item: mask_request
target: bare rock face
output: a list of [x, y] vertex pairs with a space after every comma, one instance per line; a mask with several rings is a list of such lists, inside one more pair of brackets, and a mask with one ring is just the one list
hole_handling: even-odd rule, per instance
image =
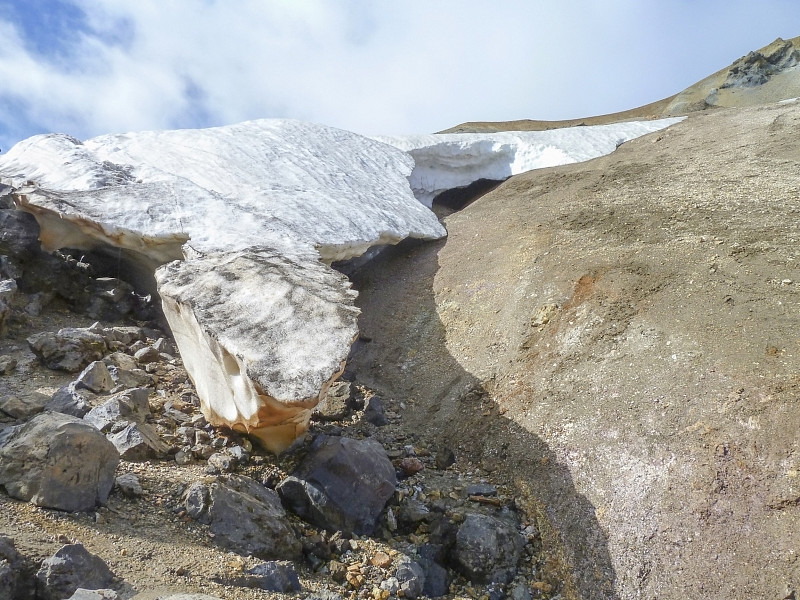
[[69, 511], [85, 511], [105, 503], [114, 483], [114, 472], [119, 462], [119, 455], [113, 444], [94, 427], [72, 416], [46, 412], [15, 428], [4, 440], [0, 449], [0, 483], [12, 497], [46, 507]]
[[318, 262], [293, 261], [276, 253], [260, 251], [209, 255], [198, 259], [172, 263], [159, 269], [156, 274], [165, 314], [202, 403], [201, 408], [208, 422], [251, 434], [272, 451], [281, 451], [306, 430], [313, 409], [330, 384], [341, 372], [351, 344], [357, 333], [358, 309], [353, 306], [355, 295], [344, 277]]
[[375, 527], [377, 518], [394, 492], [397, 483], [395, 471], [384, 449], [377, 441], [369, 439], [361, 440], [320, 435], [315, 441], [309, 454], [297, 470], [279, 485], [278, 490], [285, 504], [294, 512], [311, 523], [332, 531], [338, 530], [360, 534], [370, 534]]

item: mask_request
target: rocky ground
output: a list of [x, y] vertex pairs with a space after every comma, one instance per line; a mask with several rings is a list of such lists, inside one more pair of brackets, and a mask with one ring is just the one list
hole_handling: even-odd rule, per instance
[[[26, 251], [4, 256], [6, 271], [14, 267], [20, 287], [7, 283], [2, 306], [4, 333], [0, 343], [0, 447], [24, 424], [40, 421], [58, 409], [99, 427], [118, 447], [90, 457], [85, 445], [64, 449], [47, 440], [31, 440], [33, 457], [8, 467], [17, 448], [0, 456], [0, 477], [8, 493], [0, 496], [0, 598], [68, 598], [75, 586], [112, 589], [108, 597], [148, 599], [179, 593], [201, 593], [224, 599], [270, 598], [281, 592], [328, 598], [452, 597], [499, 598], [506, 594], [519, 600], [556, 597], [562, 583], [548, 568], [535, 520], [516, 505], [516, 490], [491, 470], [484, 470], [424, 431], [408, 428], [403, 415], [411, 408], [403, 397], [380, 398], [350, 373], [320, 405], [307, 438], [279, 458], [255, 446], [244, 435], [207, 426], [179, 356], [159, 322], [157, 309], [119, 279], [96, 278], [102, 257], [42, 257], [29, 243]], [[378, 502], [374, 515], [359, 527], [306, 514], [299, 507], [278, 519], [286, 528], [275, 530], [273, 516], [260, 513], [279, 497], [273, 491], [299, 470], [320, 440], [374, 441], [335, 485], [354, 492], [346, 500], [356, 513], [362, 505]], [[83, 462], [116, 461], [117, 451], [121, 454], [111, 491], [85, 509], [71, 510], [76, 488], [58, 474], [44, 475], [65, 488], [27, 501], [25, 486], [16, 482], [60, 451], [66, 473], [73, 453]], [[95, 564], [67, 583], [47, 564], [66, 560], [68, 565], [85, 563], [87, 551], [110, 570], [108, 579], [95, 581], [90, 575], [101, 568]], [[377, 501], [363, 485], [374, 483], [371, 460], [388, 464], [391, 488]], [[52, 272], [44, 291], [36, 274], [40, 267]], [[133, 426], [148, 436], [120, 442]], [[252, 496], [236, 494], [251, 485], [259, 489]], [[264, 576], [265, 565], [287, 571]], [[501, 575], [485, 571], [496, 559]], [[80, 472], [84, 479], [92, 478], [92, 467]], [[31, 236], [18, 229], [15, 241]], [[508, 548], [516, 549], [508, 566]], [[257, 497], [266, 489], [273, 496]]]
[[538, 519], [545, 549], [565, 568], [565, 594], [588, 598], [793, 598], [800, 583], [798, 521], [798, 371], [800, 312], [799, 221], [796, 129], [800, 116], [796, 102], [755, 108], [717, 110], [695, 115], [667, 130], [626, 143], [609, 156], [585, 163], [531, 172], [511, 179], [460, 211], [444, 217], [449, 239], [434, 245], [406, 247], [356, 276], [362, 311], [361, 332], [372, 341], [360, 344], [349, 364], [364, 382], [387, 397], [407, 397], [413, 409], [403, 414], [413, 427], [425, 430], [483, 468], [496, 468], [517, 490], [518, 503]]

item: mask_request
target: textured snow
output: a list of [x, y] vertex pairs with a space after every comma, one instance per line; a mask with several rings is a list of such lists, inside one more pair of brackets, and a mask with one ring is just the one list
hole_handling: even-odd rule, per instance
[[430, 206], [437, 195], [447, 190], [465, 186], [480, 179], [504, 180], [513, 175], [536, 169], [584, 161], [610, 153], [621, 143], [661, 129], [680, 121], [682, 117], [677, 118], [621, 123], [597, 126], [582, 126], [530, 132], [506, 132], [479, 134], [439, 134], [404, 136], [380, 136], [376, 139], [406, 151], [414, 158], [415, 165], [409, 180], [415, 195], [425, 206]]
[[326, 262], [359, 256], [371, 245], [396, 242], [407, 237], [429, 239], [441, 237], [446, 233], [433, 214], [415, 200], [407, 182], [414, 163], [406, 153], [363, 136], [333, 128], [298, 121], [271, 119], [209, 129], [150, 132], [101, 136], [82, 143], [64, 134], [37, 135], [14, 146], [0, 161], [0, 178], [16, 187], [30, 180], [49, 193], [38, 197], [35, 203], [66, 217], [82, 217], [102, 226], [109, 237], [122, 228], [155, 238], [187, 235], [192, 248], [199, 251], [236, 250], [258, 245], [293, 253], [306, 253], [315, 247]]
[[343, 275], [317, 261], [293, 261], [273, 252], [243, 251], [209, 254], [197, 259], [171, 262], [156, 272], [165, 313], [187, 369], [191, 374], [207, 420], [214, 425], [225, 425], [254, 434], [272, 451], [281, 451], [306, 429], [317, 399], [341, 371], [349, 348], [358, 332], [357, 319], [359, 312], [352, 304], [356, 295]]

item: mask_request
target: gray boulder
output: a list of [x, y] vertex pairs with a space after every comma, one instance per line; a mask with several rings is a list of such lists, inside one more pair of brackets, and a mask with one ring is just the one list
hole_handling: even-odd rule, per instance
[[397, 483], [395, 471], [383, 447], [373, 439], [360, 440], [320, 435], [314, 442], [309, 453], [296, 471], [278, 486], [278, 491], [287, 507], [302, 518], [320, 527], [333, 531], [340, 530], [348, 533], [369, 534], [374, 530], [378, 517], [395, 490]]
[[67, 414], [78, 418], [82, 418], [91, 410], [93, 400], [97, 396], [78, 382], [73, 382], [61, 388], [54, 393], [50, 400], [45, 406], [46, 410]]
[[44, 560], [40, 569], [36, 574], [37, 600], [62, 600], [73, 595], [79, 587], [88, 590], [96, 590], [106, 588], [112, 583], [113, 574], [103, 560], [87, 551], [82, 544], [68, 544], [59, 549], [52, 557]]
[[199, 482], [192, 484], [186, 493], [185, 504], [188, 515], [203, 523], [208, 524], [216, 542], [228, 549], [244, 555], [250, 554], [266, 559], [292, 560], [301, 557], [301, 546], [292, 529], [277, 493], [244, 476], [231, 475], [217, 480], [210, 484]]
[[27, 340], [30, 347], [44, 365], [51, 369], [72, 372], [78, 372], [91, 362], [102, 358], [108, 348], [103, 337], [86, 329], [80, 328], [63, 328], [56, 333], [46, 332], [33, 335]]
[[81, 372], [76, 381], [95, 393], [100, 393], [110, 391], [114, 386], [114, 382], [104, 362], [98, 360], [91, 363]]
[[416, 562], [410, 559], [405, 559], [398, 565], [395, 576], [398, 581], [403, 592], [403, 597], [414, 599], [423, 594], [425, 582], [425, 573], [422, 567]]
[[94, 427], [74, 417], [58, 413], [45, 412], [35, 417], [4, 435], [0, 447], [0, 483], [12, 497], [46, 507], [69, 511], [84, 511], [105, 503], [114, 483], [114, 472], [119, 462], [119, 455], [113, 444]]
[[389, 420], [385, 413], [382, 399], [377, 396], [373, 396], [366, 400], [363, 419], [376, 426], [381, 427], [389, 424]]
[[118, 431], [113, 431], [107, 434], [107, 438], [116, 448], [120, 455], [121, 459], [128, 461], [142, 461], [162, 456], [169, 450], [168, 446], [161, 440], [155, 428], [147, 423], [129, 422], [125, 427]]
[[83, 417], [86, 422], [94, 426], [101, 431], [108, 432], [116, 422], [123, 420], [130, 420], [143, 423], [150, 413], [149, 398], [150, 390], [146, 388], [135, 388], [120, 392], [114, 395], [100, 405], [92, 409]]
[[503, 519], [488, 515], [475, 513], [467, 515], [458, 530], [452, 553], [455, 568], [471, 581], [481, 583], [509, 583], [514, 577], [525, 541], [515, 525]]
[[15, 600], [29, 600], [33, 598], [35, 590], [32, 583], [33, 569], [29, 563], [18, 553], [11, 538], [4, 536], [0, 536], [0, 590], [7, 594], [8, 598]]
[[250, 587], [256, 587], [268, 591], [283, 593], [299, 592], [302, 588], [298, 575], [292, 563], [287, 561], [270, 561], [259, 564], [247, 571], [247, 582]]

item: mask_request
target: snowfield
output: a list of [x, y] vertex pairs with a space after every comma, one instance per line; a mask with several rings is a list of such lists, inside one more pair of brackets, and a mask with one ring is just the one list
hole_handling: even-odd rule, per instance
[[484, 134], [438, 134], [407, 136], [380, 136], [376, 139], [406, 151], [414, 158], [415, 165], [409, 180], [415, 195], [423, 204], [430, 207], [435, 197], [446, 190], [466, 186], [479, 179], [504, 180], [513, 175], [536, 169], [584, 161], [610, 153], [621, 143], [664, 128], [681, 121], [683, 117], [646, 121], [638, 121], [597, 126], [581, 126], [543, 131], [519, 132], [504, 132]]

